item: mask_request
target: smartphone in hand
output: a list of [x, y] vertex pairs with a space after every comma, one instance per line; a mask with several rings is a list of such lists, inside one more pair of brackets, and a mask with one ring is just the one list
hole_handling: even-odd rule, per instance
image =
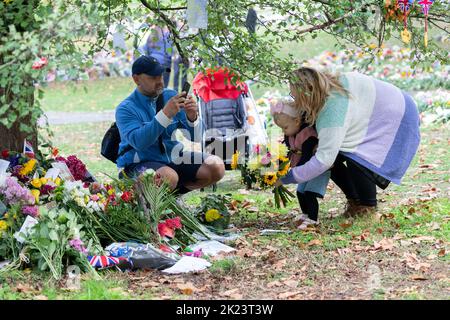
[[182, 87], [182, 92], [185, 92], [186, 93], [186, 97], [189, 93], [190, 89], [191, 85], [190, 86], [189, 82], [185, 82]]

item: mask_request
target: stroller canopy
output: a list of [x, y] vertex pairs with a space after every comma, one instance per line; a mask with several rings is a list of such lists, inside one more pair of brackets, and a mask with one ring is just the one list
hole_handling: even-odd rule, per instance
[[248, 90], [248, 87], [246, 83], [239, 80], [236, 81], [236, 86], [232, 84], [231, 79], [235, 74], [229, 72], [229, 70], [225, 68], [221, 68], [217, 69], [206, 69], [206, 73], [198, 73], [194, 79], [193, 86], [194, 94], [198, 96], [207, 103], [212, 100], [219, 99], [237, 99], [240, 94], [247, 94]]

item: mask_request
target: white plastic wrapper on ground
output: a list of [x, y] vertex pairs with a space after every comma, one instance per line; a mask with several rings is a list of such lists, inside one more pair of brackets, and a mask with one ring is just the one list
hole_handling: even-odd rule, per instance
[[210, 264], [207, 260], [200, 258], [192, 257], [188, 256], [184, 256], [174, 265], [172, 267], [162, 270], [162, 272], [172, 274], [185, 273], [199, 271], [203, 270], [211, 266], [211, 262]]
[[221, 243], [215, 240], [210, 240], [212, 241], [205, 241], [199, 242], [190, 247], [194, 251], [201, 250], [203, 254], [205, 254], [209, 256], [215, 256], [221, 252], [228, 253], [234, 251], [235, 251], [235, 249], [227, 245]]

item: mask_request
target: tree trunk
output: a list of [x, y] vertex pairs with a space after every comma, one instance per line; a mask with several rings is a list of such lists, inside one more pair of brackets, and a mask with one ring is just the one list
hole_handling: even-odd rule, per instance
[[37, 127], [38, 126], [34, 125], [35, 129], [33, 134], [29, 136], [29, 134], [21, 132], [20, 129], [20, 123], [28, 122], [30, 126], [31, 125], [29, 122], [29, 116], [28, 119], [23, 119], [19, 121], [16, 121], [10, 129], [8, 129], [0, 123], [0, 150], [8, 149], [12, 151], [23, 152], [24, 144], [25, 137], [32, 145], [35, 152], [36, 152], [38, 148], [37, 139]]

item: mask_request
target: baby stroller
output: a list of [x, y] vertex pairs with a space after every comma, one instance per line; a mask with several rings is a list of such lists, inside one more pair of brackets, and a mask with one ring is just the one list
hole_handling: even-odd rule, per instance
[[[250, 151], [254, 142], [263, 143], [267, 142], [267, 136], [260, 119], [252, 96], [247, 84], [238, 80], [234, 85], [231, 80], [232, 76], [226, 68], [219, 68], [217, 69], [208, 69], [203, 73], [198, 73], [194, 79], [193, 84], [193, 90], [199, 101], [200, 116], [205, 126], [206, 130], [202, 140], [201, 147], [202, 151], [219, 156], [224, 162], [226, 171], [231, 169], [232, 156], [238, 151], [240, 155], [239, 159], [240, 163], [248, 161]], [[261, 130], [253, 131], [257, 127]], [[256, 139], [258, 136], [263, 139]], [[213, 186], [214, 191], [217, 186]]]

